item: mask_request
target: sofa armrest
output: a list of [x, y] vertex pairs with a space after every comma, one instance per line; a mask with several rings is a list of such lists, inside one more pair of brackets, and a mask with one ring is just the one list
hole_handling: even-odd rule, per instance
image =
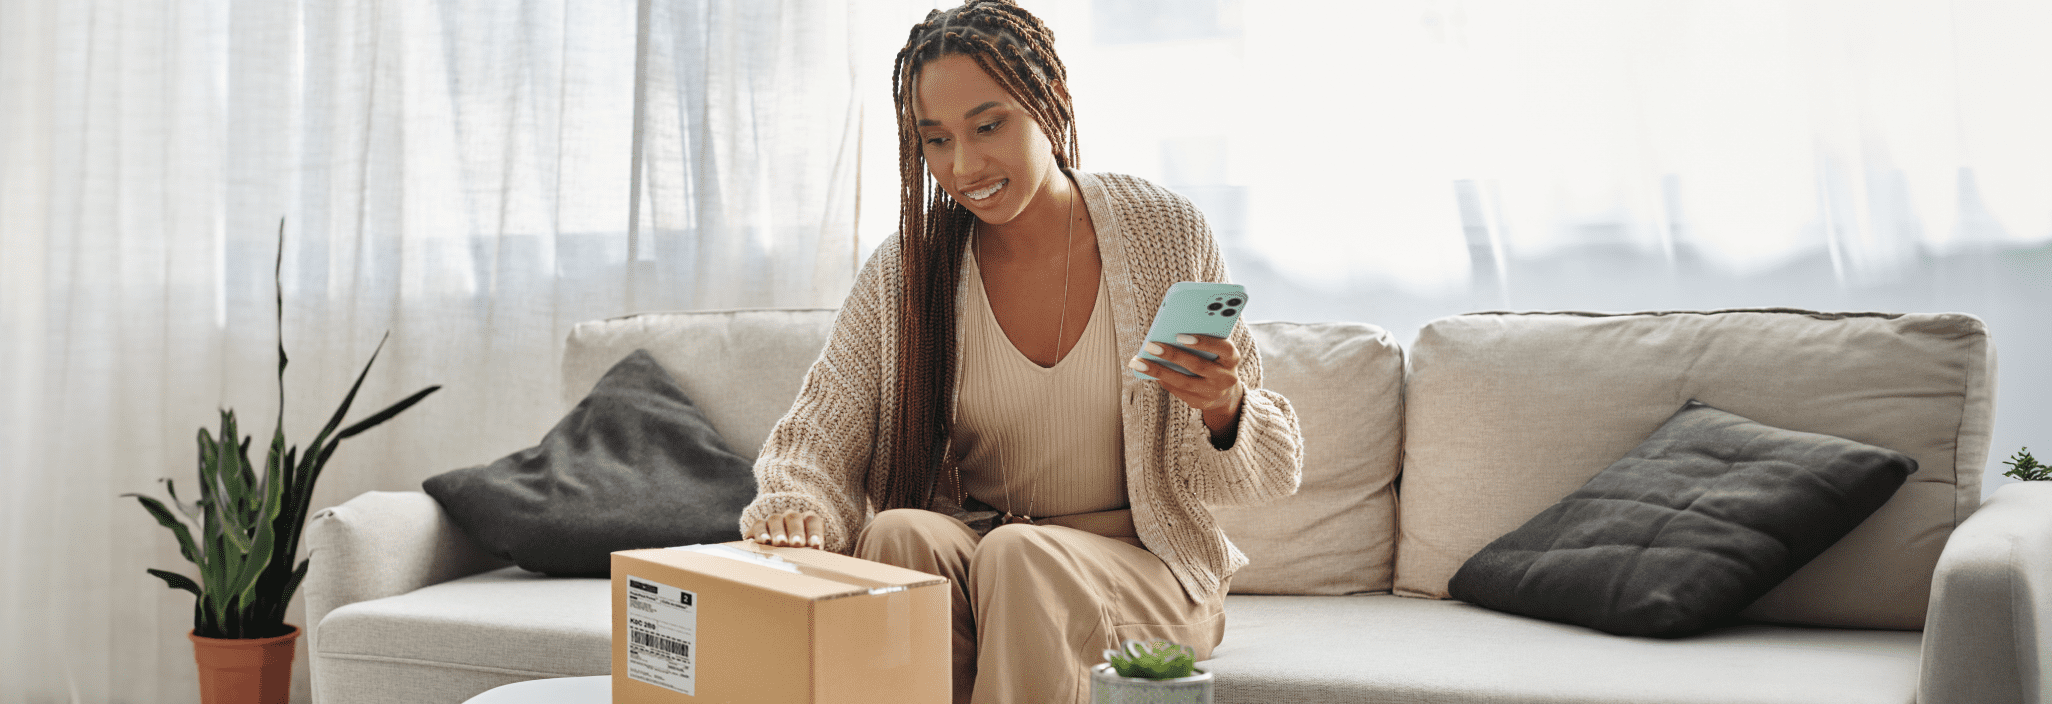
[[2048, 681], [2044, 657], [2052, 657], [2052, 482], [2019, 482], [2001, 487], [1952, 534], [1938, 559], [1924, 633], [1918, 699], [1919, 704], [2052, 704], [2052, 681]]
[[310, 564], [304, 582], [310, 651], [318, 646], [318, 626], [328, 613], [348, 604], [407, 593], [416, 589], [512, 564], [489, 554], [459, 529], [434, 498], [423, 492], [370, 492], [313, 514], [306, 535]]

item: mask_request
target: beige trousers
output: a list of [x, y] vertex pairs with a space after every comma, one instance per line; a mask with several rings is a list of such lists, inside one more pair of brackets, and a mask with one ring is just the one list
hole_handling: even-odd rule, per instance
[[982, 537], [956, 518], [925, 510], [897, 509], [879, 513], [857, 536], [855, 556], [949, 578], [953, 604], [953, 689], [956, 704], [1080, 704], [1090, 699], [1088, 668], [1103, 661], [1102, 651], [1126, 640], [1166, 640], [1192, 646], [1202, 661], [1220, 641], [1224, 631], [1223, 588], [1209, 599], [1192, 601], [1159, 557], [1141, 547], [1125, 517], [1123, 531], [1112, 521], [1086, 519], [1070, 523], [1099, 532], [1062, 525], [1062, 517], [997, 527]]

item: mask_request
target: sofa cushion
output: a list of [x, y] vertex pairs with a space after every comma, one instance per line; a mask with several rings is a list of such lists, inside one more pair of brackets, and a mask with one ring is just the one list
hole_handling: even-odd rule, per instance
[[672, 375], [686, 396], [698, 400], [710, 423], [736, 453], [753, 462], [774, 425], [790, 408], [807, 371], [823, 350], [836, 313], [835, 309], [759, 309], [751, 310], [646, 313], [580, 323], [568, 334], [562, 365], [564, 406], [574, 405], [613, 363], [636, 349], [645, 348]]
[[1684, 401], [1692, 398], [1774, 427], [1841, 437], [1902, 452], [1917, 461], [1918, 469], [1883, 507], [1842, 540], [1741, 612], [1744, 617], [1777, 622], [1876, 628], [1921, 628], [1936, 559], [1953, 527], [1976, 506], [1991, 427], [1993, 352], [1981, 320], [1965, 314], [1835, 314], [1782, 310], [1626, 314], [1566, 313], [1492, 313], [1457, 316], [1430, 322], [1412, 347], [1406, 397], [1405, 458], [1395, 590], [1400, 594], [1444, 598], [1453, 572], [1476, 551], [1574, 490], [1652, 433]]
[[1232, 577], [1233, 593], [1266, 594], [1344, 594], [1390, 590], [1393, 569], [1396, 527], [1396, 503], [1392, 485], [1398, 472], [1402, 414], [1403, 352], [1390, 335], [1376, 326], [1354, 323], [1318, 323], [1260, 322], [1248, 325], [1263, 361], [1264, 386], [1287, 397], [1297, 414], [1303, 438], [1303, 474], [1298, 493], [1261, 505], [1212, 507], [1213, 517], [1250, 562]]
[[[1297, 495], [1259, 506], [1213, 508], [1220, 526], [1251, 562], [1233, 577], [1232, 590], [1244, 593], [1339, 594], [1390, 589], [1395, 539], [1395, 499], [1389, 487], [1397, 471], [1402, 409], [1402, 350], [1384, 330], [1363, 323], [1249, 323], [1263, 357], [1267, 386], [1287, 396], [1298, 413], [1305, 440], [1305, 474]], [[833, 321], [834, 309], [647, 313], [578, 324], [569, 336], [562, 365], [566, 400], [578, 398], [611, 362], [635, 348], [647, 348], [701, 407], [712, 424], [739, 454], [753, 459], [777, 420], [788, 411], [806, 372], [823, 348]]]
[[[1489, 611], [1469, 604], [1381, 595], [1338, 597], [1233, 595], [1226, 598], [1227, 632], [1212, 659], [1198, 665], [1217, 674], [1215, 700], [1221, 704], [1281, 702], [1308, 704], [1395, 700], [1452, 704], [1522, 701], [1676, 704], [1900, 704], [1913, 700], [1918, 674], [1919, 633], [1895, 631], [1832, 630], [1753, 625], [1719, 629], [1681, 642], [1619, 636]], [[611, 600], [609, 580], [550, 578], [508, 567], [390, 597], [341, 606], [322, 622], [314, 683], [323, 702], [460, 701], [499, 684], [540, 677], [610, 675]]]
[[1839, 438], [1772, 428], [1691, 400], [1638, 447], [1571, 494], [1482, 549], [1458, 570], [1448, 586], [1453, 597], [1493, 609], [1591, 627], [1614, 634], [1671, 637], [1690, 635], [1721, 624], [1850, 531], [1889, 498], [1915, 468], [1915, 462], [1900, 453]]
[[1425, 704], [1498, 704], [1513, 702], [1644, 704], [1904, 704], [1914, 701], [1919, 672], [1920, 633], [1900, 631], [1820, 629], [1756, 624], [1718, 629], [1682, 641], [1616, 636], [1587, 629], [1500, 613], [1462, 602], [1379, 595], [1336, 597], [1231, 595], [1226, 598], [1227, 633], [1210, 660], [1198, 665], [1216, 673], [1214, 700], [1220, 704], [1406, 702]]
[[321, 621], [312, 669], [317, 698], [324, 702], [462, 702], [488, 689], [513, 682], [552, 677], [606, 675], [611, 674], [611, 583], [609, 579], [548, 577], [509, 566], [389, 597], [349, 604], [336, 609]]
[[612, 551], [722, 541], [732, 538], [741, 511], [756, 493], [751, 463], [732, 452], [668, 374], [645, 350], [636, 350], [622, 358], [538, 444], [486, 465], [450, 471], [424, 480], [423, 487], [465, 533], [496, 556], [533, 571], [557, 575], [603, 575], [609, 571]]

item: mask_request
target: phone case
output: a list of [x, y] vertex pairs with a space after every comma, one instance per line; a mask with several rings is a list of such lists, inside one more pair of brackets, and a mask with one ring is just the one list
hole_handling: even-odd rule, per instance
[[[1217, 355], [1176, 344], [1175, 339], [1178, 334], [1191, 334], [1227, 338], [1243, 314], [1248, 300], [1244, 287], [1237, 284], [1198, 282], [1179, 282], [1171, 286], [1155, 316], [1145, 340], [1187, 351], [1208, 359], [1215, 359]], [[1184, 368], [1147, 353], [1143, 349], [1137, 355], [1189, 376], [1197, 376]], [[1156, 378], [1141, 371], [1128, 370], [1136, 378], [1152, 380]]]

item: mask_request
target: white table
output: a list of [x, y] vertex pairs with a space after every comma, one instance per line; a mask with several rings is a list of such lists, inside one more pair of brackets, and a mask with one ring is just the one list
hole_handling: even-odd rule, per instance
[[524, 681], [496, 687], [467, 700], [464, 704], [611, 704], [611, 675], [598, 676], [553, 678]]

